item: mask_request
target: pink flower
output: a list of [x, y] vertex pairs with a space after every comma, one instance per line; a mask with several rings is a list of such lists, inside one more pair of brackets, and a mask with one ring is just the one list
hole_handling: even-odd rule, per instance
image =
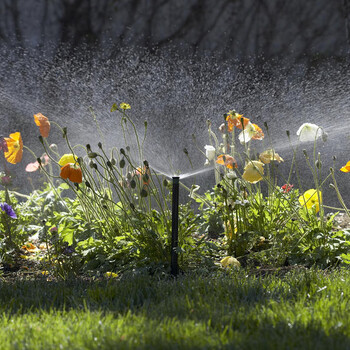
[[[29, 172], [33, 172], [37, 171], [40, 167], [40, 165], [38, 161], [32, 163], [30, 163], [26, 166], [25, 171]], [[41, 158], [41, 166], [46, 166], [49, 162], [49, 157], [45, 153]]]

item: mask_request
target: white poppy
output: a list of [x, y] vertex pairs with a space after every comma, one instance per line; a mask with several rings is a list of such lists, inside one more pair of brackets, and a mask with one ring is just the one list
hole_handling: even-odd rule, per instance
[[215, 158], [215, 154], [216, 150], [215, 149], [212, 145], [205, 145], [204, 147], [206, 151], [206, 155], [207, 161], [210, 161], [214, 159]]
[[309, 123], [305, 123], [301, 125], [296, 134], [301, 142], [307, 142], [314, 141], [319, 138], [322, 137], [323, 133], [324, 133], [322, 128], [315, 124]]

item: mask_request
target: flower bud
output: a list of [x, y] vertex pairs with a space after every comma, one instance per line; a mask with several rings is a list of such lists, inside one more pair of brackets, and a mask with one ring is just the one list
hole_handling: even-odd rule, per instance
[[144, 198], [148, 196], [148, 192], [143, 188], [140, 193], [141, 197]]
[[110, 158], [112, 159], [110, 160], [112, 165], [115, 165], [116, 164], [116, 160], [114, 158]]
[[38, 162], [40, 166], [41, 164], [42, 163], [41, 158], [37, 158], [37, 162]]
[[67, 135], [67, 127], [63, 127], [62, 131], [63, 129], [63, 137], [64, 139]]
[[123, 155], [125, 155], [125, 151], [122, 147], [120, 150], [120, 153]]
[[303, 149], [303, 153], [305, 158], [308, 159], [309, 159], [309, 157], [307, 153], [306, 149]]
[[124, 158], [120, 160], [119, 165], [120, 168], [124, 168], [126, 163], [124, 159]]
[[137, 188], [136, 187], [136, 182], [133, 178], [130, 182], [130, 187], [133, 189]]
[[38, 137], [40, 142], [43, 144], [44, 143], [43, 138], [41, 135]]
[[106, 165], [110, 168], [112, 168], [113, 165], [112, 164], [109, 160], [106, 162]]
[[148, 168], [149, 166], [149, 164], [147, 160], [144, 160], [143, 164]]
[[102, 148], [102, 143], [100, 142], [98, 142], [98, 146], [101, 150]]
[[90, 144], [87, 144], [86, 147], [87, 151], [90, 152], [91, 152], [91, 148]]
[[97, 153], [93, 152], [89, 152], [88, 155], [89, 158], [92, 159], [96, 158], [98, 155]]

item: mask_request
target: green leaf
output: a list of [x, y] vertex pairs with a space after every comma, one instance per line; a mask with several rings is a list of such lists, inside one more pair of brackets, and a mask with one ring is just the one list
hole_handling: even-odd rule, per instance
[[59, 233], [63, 241], [66, 242], [70, 245], [74, 244], [73, 243], [74, 233], [75, 229], [70, 227], [72, 225], [68, 225], [61, 230], [59, 228]]
[[63, 190], [68, 189], [70, 188], [68, 184], [64, 182], [60, 184], [59, 187], [59, 188]]

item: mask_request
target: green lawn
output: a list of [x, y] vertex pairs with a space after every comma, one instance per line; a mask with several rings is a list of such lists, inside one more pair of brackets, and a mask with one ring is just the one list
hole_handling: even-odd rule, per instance
[[350, 349], [350, 271], [345, 270], [330, 272], [301, 270], [284, 274], [259, 277], [242, 270], [233, 273], [195, 274], [181, 276], [175, 281], [164, 278], [144, 276], [130, 276], [115, 280], [94, 282], [88, 281], [48, 282], [44, 280], [10, 281], [0, 280], [0, 349], [192, 349], [221, 348], [226, 349]]

